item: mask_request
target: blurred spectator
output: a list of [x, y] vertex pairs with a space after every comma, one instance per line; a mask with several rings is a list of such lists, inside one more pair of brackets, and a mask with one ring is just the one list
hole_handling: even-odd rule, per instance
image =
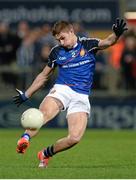
[[94, 88], [97, 89], [105, 89], [104, 82], [104, 78], [106, 67], [106, 60], [104, 52], [101, 51], [100, 50], [96, 56], [96, 63], [95, 67], [96, 66], [95, 70], [94, 81]]
[[73, 24], [74, 30], [76, 35], [80, 37], [89, 37], [89, 36], [88, 32], [84, 29], [83, 25], [80, 24], [76, 22], [74, 23]]
[[39, 39], [39, 43], [42, 47], [43, 46], [46, 44], [47, 46], [47, 44], [51, 47], [55, 46], [57, 43], [57, 42], [53, 36], [52, 37], [51, 29], [50, 25], [46, 24], [44, 24], [41, 28], [41, 38]]
[[125, 88], [128, 89], [135, 89], [136, 87], [136, 37], [132, 34], [130, 35], [128, 35], [125, 40], [125, 48], [123, 52], [121, 57], [121, 61], [122, 73], [125, 85]]
[[[39, 61], [37, 61], [37, 67], [39, 67], [38, 70], [39, 72], [44, 68], [48, 61], [48, 58], [51, 48], [52, 47], [47, 44], [43, 45], [45, 46], [42, 46], [39, 58]], [[46, 85], [47, 90], [49, 88], [50, 89], [53, 85], [56, 78], [56, 76], [57, 70], [55, 69], [54, 75], [50, 77], [47, 84]]]
[[[16, 60], [16, 52], [21, 42], [21, 39], [17, 36], [19, 35], [14, 34], [11, 30], [9, 26], [6, 22], [0, 22], [0, 67], [1, 65], [0, 72], [1, 73], [0, 75], [1, 79], [0, 80], [4, 82], [2, 83], [5, 85], [16, 85], [17, 77], [16, 79], [16, 74], [13, 70], [12, 72], [12, 67], [14, 67]], [[11, 65], [10, 67], [8, 66]]]
[[37, 66], [37, 67], [41, 68], [39, 69], [41, 72], [41, 69], [46, 62], [48, 57], [47, 57], [52, 47], [56, 45], [57, 43], [54, 37], [52, 36], [51, 29], [50, 25], [46, 24], [45, 24], [40, 28], [40, 32], [39, 37], [36, 42], [35, 45], [35, 58]]
[[108, 60], [109, 58], [108, 65], [109, 63], [108, 74], [108, 88], [111, 94], [117, 94], [117, 91], [118, 89], [121, 85], [121, 81], [120, 77], [121, 79], [120, 64], [121, 57], [124, 47], [124, 37], [120, 37], [120, 38], [117, 44], [116, 44], [111, 47], [110, 46], [109, 52], [109, 56]]
[[48, 44], [42, 45], [44, 46], [39, 47], [39, 44], [36, 43], [35, 59], [35, 64], [37, 68], [37, 72], [39, 72], [44, 68], [48, 61], [48, 56], [50, 52], [51, 48]]
[[31, 30], [29, 25], [27, 21], [20, 21], [17, 27], [17, 33], [20, 38], [23, 39], [27, 38], [30, 34]]
[[31, 36], [31, 32], [32, 34], [29, 24], [25, 21], [21, 21], [18, 25], [17, 32], [20, 37], [22, 40], [22, 42], [17, 52], [17, 61], [18, 65], [22, 66], [21, 67], [25, 66], [29, 66], [29, 64], [31, 64], [34, 58], [33, 59], [34, 49], [32, 40]]
[[13, 62], [15, 62], [16, 58], [16, 51], [18, 48], [21, 42], [20, 38], [15, 34], [14, 34], [11, 32], [8, 24], [4, 22], [1, 22], [0, 25], [0, 65], [8, 65], [12, 63]]
[[45, 44], [42, 48], [41, 50], [40, 59], [41, 60], [39, 64], [40, 64], [41, 68], [42, 70], [47, 63], [48, 61], [48, 58], [51, 48], [50, 46]]
[[[21, 73], [20, 76], [22, 84], [20, 88], [25, 89], [27, 84], [30, 83], [27, 81], [32, 81], [33, 76], [32, 67], [35, 63], [35, 44], [40, 35], [40, 29], [36, 29], [32, 30], [31, 29], [28, 23], [24, 21], [23, 21], [19, 23], [17, 31], [21, 38], [22, 38], [22, 42], [21, 45], [17, 51], [17, 63], [20, 68]], [[29, 75], [29, 79], [28, 77]]]

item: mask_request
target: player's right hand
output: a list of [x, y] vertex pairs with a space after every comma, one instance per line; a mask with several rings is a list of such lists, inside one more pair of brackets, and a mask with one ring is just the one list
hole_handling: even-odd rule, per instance
[[28, 100], [28, 98], [25, 93], [25, 92], [22, 91], [18, 89], [16, 89], [17, 93], [19, 94], [13, 97], [13, 101], [17, 106], [18, 107], [24, 102]]

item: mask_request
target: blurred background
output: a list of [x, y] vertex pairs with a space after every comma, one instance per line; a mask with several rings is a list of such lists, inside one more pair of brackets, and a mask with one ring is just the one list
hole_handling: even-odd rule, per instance
[[[20, 116], [23, 111], [30, 107], [38, 107], [41, 101], [52, 86], [57, 75], [57, 69], [43, 89], [36, 93], [31, 100], [26, 103], [19, 108], [14, 105], [12, 101], [12, 96], [16, 95], [15, 87], [16, 88], [24, 90], [31, 84], [33, 80], [46, 64], [50, 50], [57, 43], [51, 34], [51, 28], [54, 22], [61, 20], [68, 20], [73, 23], [76, 34], [79, 36], [93, 37], [103, 39], [112, 32], [111, 27], [117, 17], [122, 17], [126, 19], [129, 29], [120, 39], [118, 43], [105, 51], [101, 51], [97, 54], [96, 69], [94, 79], [94, 86], [92, 95], [90, 97], [90, 101], [92, 105], [92, 113], [88, 123], [88, 128], [107, 128], [114, 129], [131, 128], [136, 129], [136, 0], [57, 0], [5, 0], [0, 0], [0, 127], [7, 128], [13, 128], [20, 127]], [[51, 122], [46, 126], [51, 127], [66, 127], [67, 125], [65, 117], [65, 111], [56, 117], [54, 121]]]

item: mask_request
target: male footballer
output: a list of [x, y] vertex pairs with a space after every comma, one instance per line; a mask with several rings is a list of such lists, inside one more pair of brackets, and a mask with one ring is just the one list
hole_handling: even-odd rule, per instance
[[[17, 89], [18, 94], [14, 98], [14, 102], [19, 106], [24, 102], [29, 99], [32, 95], [42, 87], [48, 79], [54, 68], [58, 67], [59, 73], [57, 78], [55, 84], [46, 97], [44, 98], [39, 107], [40, 111], [44, 114], [44, 124], [53, 119], [57, 114], [63, 110], [67, 110], [68, 134], [67, 136], [63, 138], [58, 140], [53, 144], [44, 148], [38, 152], [38, 158], [40, 162], [38, 167], [47, 167], [49, 159], [57, 153], [68, 149], [79, 143], [85, 131], [87, 125], [87, 121], [90, 113], [90, 106], [88, 97], [90, 93], [92, 88], [93, 78], [95, 67], [95, 56], [98, 50], [102, 50], [111, 46], [115, 44], [119, 38], [127, 29], [126, 24], [123, 19], [117, 18], [115, 23], [112, 27], [113, 33], [106, 38], [102, 40], [99, 39], [82, 37], [82, 38], [76, 36], [72, 24], [66, 21], [62, 21], [55, 23], [52, 29], [52, 33], [55, 38], [58, 42], [58, 45], [54, 47], [51, 51], [48, 59], [48, 63], [43, 70], [35, 79], [29, 88], [24, 92]], [[37, 134], [38, 130], [26, 130], [17, 143], [17, 149], [16, 149], [18, 153], [24, 153], [29, 146], [31, 138]]]

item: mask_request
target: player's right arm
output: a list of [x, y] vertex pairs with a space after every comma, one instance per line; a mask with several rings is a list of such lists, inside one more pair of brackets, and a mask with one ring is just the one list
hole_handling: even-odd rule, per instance
[[55, 66], [56, 54], [54, 50], [52, 50], [50, 54], [48, 59], [48, 63], [45, 67], [41, 73], [39, 73], [33, 82], [28, 89], [24, 92], [20, 90], [16, 89], [16, 90], [18, 94], [19, 95], [14, 96], [13, 99], [14, 103], [19, 107], [22, 103], [26, 101], [37, 91], [46, 83], [49, 77], [52, 73], [54, 69]]
[[46, 83], [49, 78], [50, 75], [52, 74], [53, 68], [52, 68], [47, 65], [46, 67], [45, 65], [45, 67], [41, 73], [37, 75], [37, 76], [29, 88], [26, 90], [25, 95], [29, 98], [30, 97], [37, 91]]
[[33, 82], [28, 89], [24, 92], [18, 89], [16, 89], [16, 90], [18, 94], [19, 95], [14, 96], [13, 99], [14, 102], [17, 106], [18, 107], [24, 102], [26, 101], [37, 91], [45, 84], [51, 74], [53, 70], [53, 68], [52, 68], [47, 65], [46, 67], [45, 65], [45, 67], [41, 73], [39, 73]]

